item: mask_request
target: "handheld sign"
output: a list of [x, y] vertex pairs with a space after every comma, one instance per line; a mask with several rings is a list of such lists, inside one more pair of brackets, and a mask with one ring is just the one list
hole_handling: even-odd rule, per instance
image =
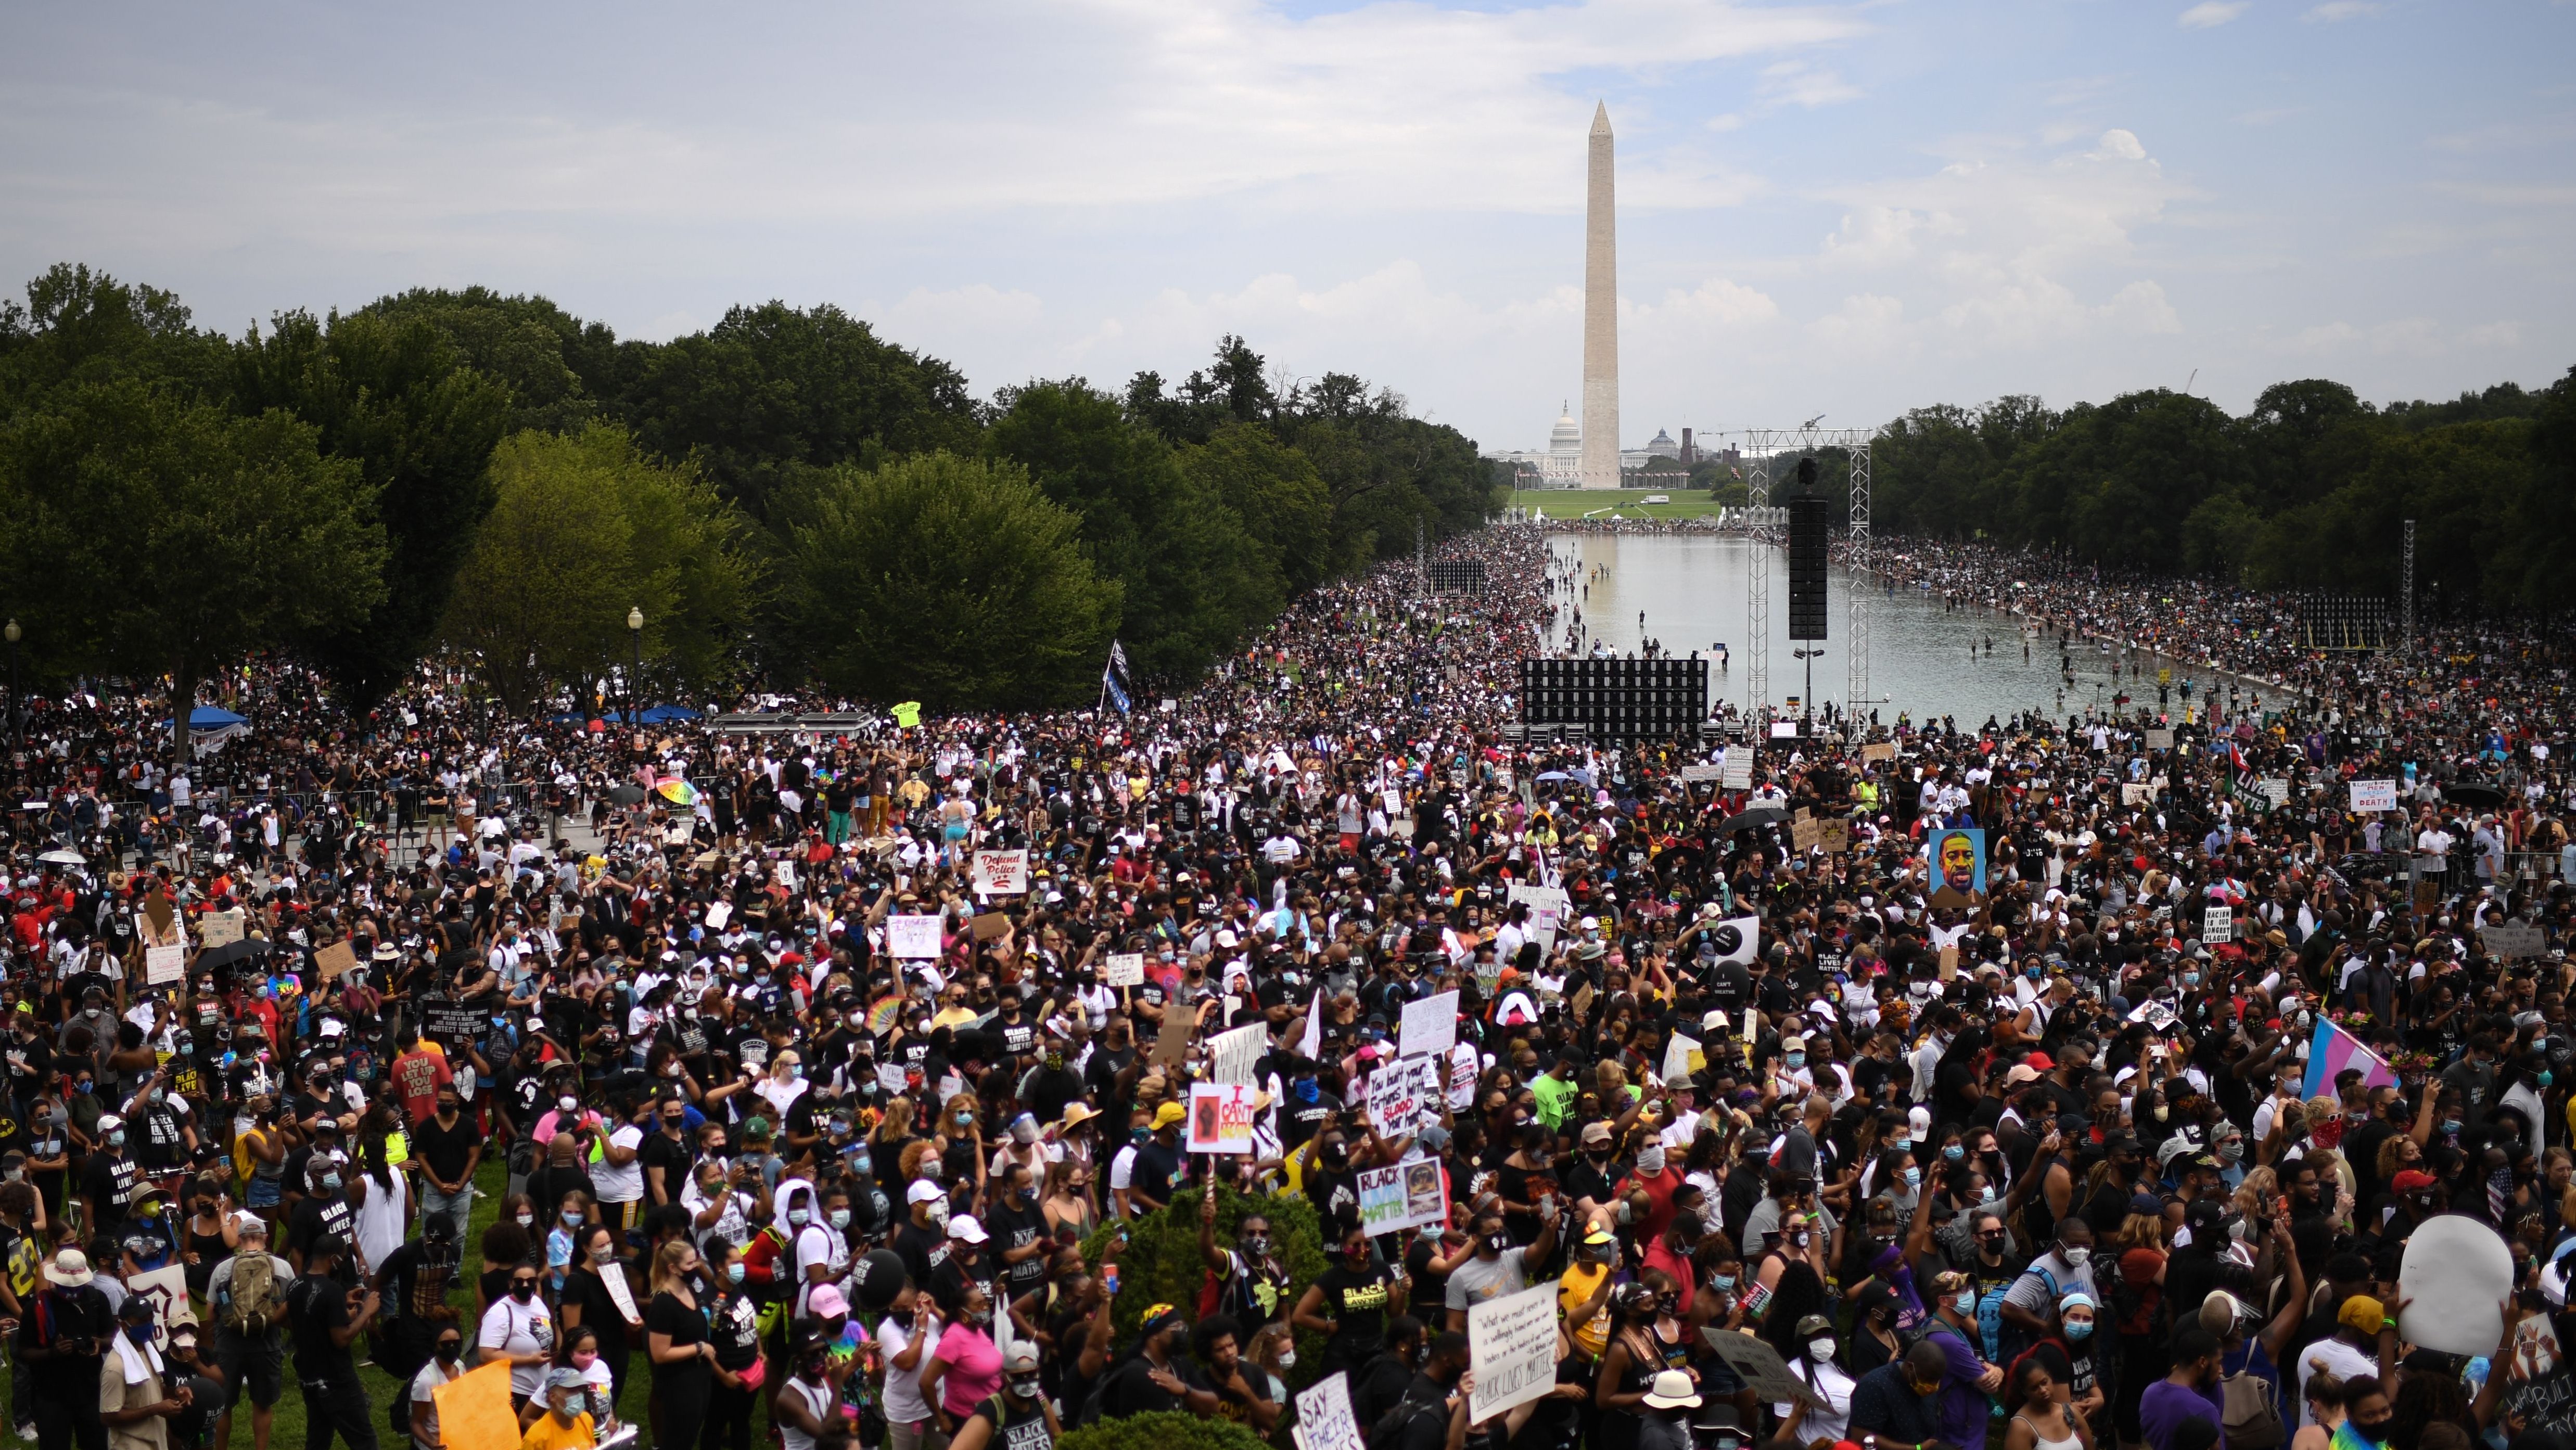
[[1362, 1442], [1348, 1390], [1346, 1372], [1338, 1371], [1295, 1395], [1298, 1438], [1302, 1450], [1361, 1450]]
[[1444, 1181], [1437, 1160], [1418, 1158], [1385, 1167], [1364, 1170], [1357, 1176], [1360, 1222], [1370, 1236], [1394, 1233], [1410, 1228], [1438, 1225], [1447, 1222], [1449, 1204]]
[[2499, 923], [2485, 926], [2479, 929], [2482, 946], [2490, 956], [2506, 959], [2537, 957], [2544, 951], [2543, 932], [2538, 926], [2518, 923]]
[[2231, 907], [2221, 904], [2205, 907], [2201, 940], [2206, 944], [2215, 945], [2233, 940], [2233, 916]]
[[977, 893], [990, 896], [1021, 895], [1027, 893], [1029, 871], [1027, 850], [980, 850], [973, 856], [973, 888]]
[[1471, 1371], [1476, 1380], [1470, 1406], [1471, 1423], [1480, 1423], [1547, 1394], [1556, 1384], [1557, 1284], [1546, 1281], [1515, 1294], [1470, 1305], [1468, 1312]]
[[1456, 1041], [1456, 1021], [1460, 994], [1454, 990], [1404, 1004], [1402, 1012], [1399, 1053], [1406, 1057], [1443, 1053]]
[[164, 985], [182, 982], [185, 977], [185, 948], [178, 945], [150, 946], [145, 949], [147, 985]]
[[1103, 980], [1110, 987], [1136, 987], [1144, 984], [1144, 955], [1140, 953], [1112, 953], [1107, 958], [1107, 965]]
[[2501, 1237], [2486, 1224], [2464, 1215], [2444, 1213], [2425, 1221], [2408, 1237], [2400, 1264], [2400, 1298], [2409, 1300], [2398, 1329], [2402, 1340], [2446, 1353], [2472, 1356], [2492, 1353], [2503, 1331], [2500, 1302], [2511, 1292], [2514, 1278], [2513, 1255]]
[[1246, 1084], [1197, 1084], [1191, 1086], [1188, 1108], [1186, 1150], [1195, 1153], [1246, 1155], [1254, 1151], [1253, 1139], [1255, 1090]]
[[330, 944], [316, 953], [315, 960], [320, 973], [325, 980], [333, 979], [356, 967], [355, 951], [346, 940]]
[[1209, 1043], [1212, 1058], [1211, 1079], [1218, 1083], [1252, 1085], [1257, 1083], [1256, 1064], [1268, 1048], [1268, 1028], [1266, 1023], [1254, 1022], [1214, 1036]]
[[2397, 806], [2397, 784], [2394, 779], [2353, 780], [2349, 784], [2351, 810], [2357, 814], [2370, 814], [2395, 810]]
[[890, 916], [886, 921], [889, 954], [899, 959], [935, 959], [941, 955], [941, 933], [940, 918], [934, 915]]

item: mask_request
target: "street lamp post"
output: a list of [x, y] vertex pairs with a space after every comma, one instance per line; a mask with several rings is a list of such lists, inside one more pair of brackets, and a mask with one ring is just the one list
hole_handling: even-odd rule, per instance
[[634, 738], [640, 743], [642, 737], [640, 715], [640, 685], [642, 666], [642, 633], [644, 618], [639, 606], [631, 607], [626, 622], [633, 640], [634, 654], [634, 665], [629, 682], [629, 700], [628, 723]]
[[9, 648], [9, 716], [13, 754], [23, 753], [23, 728], [18, 675], [18, 647], [22, 637], [21, 625], [12, 616], [0, 631], [0, 636], [4, 636]]

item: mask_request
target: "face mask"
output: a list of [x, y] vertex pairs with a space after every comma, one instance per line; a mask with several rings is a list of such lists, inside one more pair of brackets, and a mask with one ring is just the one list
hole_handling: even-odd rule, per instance
[[1738, 1277], [1734, 1275], [1714, 1275], [1711, 1279], [1711, 1286], [1722, 1291], [1730, 1291], [1734, 1289]]
[[1973, 1317], [1976, 1309], [1977, 1293], [1974, 1288], [1959, 1291], [1954, 1300], [1954, 1308], [1963, 1317]]
[[516, 1214], [517, 1223], [524, 1228], [532, 1228], [534, 1220], [533, 1212]]
[[1904, 1170], [1903, 1177], [1905, 1184], [1910, 1188], [1918, 1187], [1920, 1182], [1920, 1171], [1918, 1167], [1910, 1166]]
[[558, 1098], [558, 1111], [565, 1113], [571, 1113], [576, 1111], [579, 1105], [577, 1097], [570, 1095], [563, 1095]]
[[580, 1212], [573, 1210], [563, 1210], [560, 1214], [561, 1221], [568, 1226], [579, 1225], [583, 1220], [583, 1216]]
[[1255, 1257], [1267, 1256], [1270, 1246], [1270, 1240], [1266, 1234], [1252, 1234], [1242, 1237], [1241, 1244], [1244, 1252]]
[[126, 1327], [125, 1332], [129, 1340], [138, 1346], [149, 1345], [154, 1339], [157, 1329], [155, 1325], [148, 1323]]
[[1293, 1347], [1281, 1349], [1277, 1359], [1277, 1364], [1283, 1371], [1294, 1367], [1296, 1360], [1296, 1355]]
[[88, 1081], [77, 1081], [75, 1085], [75, 1092], [84, 1095], [92, 1093], [94, 1089], [94, 1084]]
[[[342, 1185], [341, 1176], [336, 1173], [325, 1173], [320, 1183], [325, 1191], [337, 1191]], [[122, 1134], [115, 1134], [110, 1136], [112, 1142], [121, 1140]]]
[[[2445, 1119], [2441, 1125], [2441, 1130], [2446, 1134], [2454, 1135], [2461, 1131], [2463, 1124], [2461, 1120], [2453, 1119]], [[111, 1135], [112, 1138], [121, 1135]]]
[[525, 1303], [533, 1299], [536, 1287], [533, 1282], [523, 1281], [514, 1281], [510, 1288], [511, 1297], [518, 1302]]
[[2089, 1246], [2062, 1247], [2061, 1256], [2071, 1268], [2082, 1268], [2089, 1261], [2091, 1250]]
[[1900, 1151], [1911, 1151], [1913, 1145], [1910, 1135], [1899, 1135], [1892, 1140], [1890, 1144], [1893, 1149]]
[[849, 1209], [844, 1208], [832, 1210], [829, 1215], [831, 1226], [836, 1230], [848, 1228], [852, 1215]]
[[[106, 1142], [111, 1147], [122, 1147], [126, 1140], [125, 1130], [117, 1129], [109, 1132], [106, 1136]], [[332, 1181], [327, 1186], [336, 1187], [336, 1181]]]
[[1036, 1377], [1016, 1377], [1008, 1380], [1008, 1388], [1012, 1397], [1023, 1401], [1034, 1399], [1039, 1392], [1040, 1384]]
[[461, 1358], [462, 1344], [456, 1341], [442, 1341], [435, 1346], [434, 1354], [441, 1364], [452, 1365]]
[[1836, 1344], [1831, 1338], [1818, 1338], [1807, 1342], [1808, 1354], [1811, 1362], [1820, 1364], [1832, 1360]]
[[1806, 1053], [1802, 1050], [1793, 1050], [1784, 1054], [1785, 1062], [1787, 1066], [1793, 1069], [1803, 1068], [1806, 1061]]
[[969, 1312], [963, 1316], [966, 1322], [979, 1327], [989, 1324], [992, 1318], [991, 1312], [989, 1310], [980, 1312]]
[[1794, 1233], [1790, 1236], [1793, 1246], [1804, 1247], [1810, 1243], [1810, 1233], [1802, 1230]]
[[1944, 1147], [1943, 1154], [1945, 1160], [1956, 1162], [1964, 1159], [1965, 1153], [1962, 1145], [1951, 1144]]
[[2062, 1326], [2069, 1341], [2080, 1341], [2089, 1336], [2095, 1326], [2091, 1321], [2064, 1320]]
[[729, 1283], [738, 1285], [743, 1282], [746, 1267], [742, 1262], [737, 1261], [727, 1264], [726, 1269], [726, 1276]]
[[808, 1210], [802, 1207], [790, 1209], [788, 1217], [791, 1224], [800, 1227], [804, 1226], [809, 1220], [810, 1216]]
[[595, 1263], [605, 1263], [613, 1257], [613, 1246], [595, 1246], [589, 1250], [589, 1257]]

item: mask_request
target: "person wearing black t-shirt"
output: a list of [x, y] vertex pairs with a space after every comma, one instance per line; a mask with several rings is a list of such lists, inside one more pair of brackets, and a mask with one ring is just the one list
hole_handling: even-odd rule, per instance
[[1336, 1369], [1358, 1369], [1383, 1350], [1386, 1318], [1403, 1310], [1408, 1282], [1377, 1260], [1366, 1231], [1354, 1223], [1342, 1234], [1337, 1255], [1329, 1268], [1303, 1294], [1290, 1318], [1295, 1327], [1327, 1336], [1319, 1374], [1328, 1375]]
[[561, 1331], [587, 1326], [599, 1335], [600, 1359], [608, 1365], [612, 1381], [612, 1399], [622, 1398], [628, 1374], [627, 1321], [604, 1276], [624, 1274], [625, 1270], [614, 1258], [615, 1236], [606, 1225], [594, 1223], [575, 1231], [572, 1260], [556, 1310]]
[[1167, 1310], [1145, 1326], [1139, 1351], [1116, 1374], [1103, 1394], [1109, 1412], [1119, 1417], [1185, 1409], [1202, 1416], [1213, 1416], [1222, 1402], [1218, 1393], [1208, 1385], [1205, 1375], [1185, 1354], [1191, 1334], [1189, 1322], [1177, 1311]]
[[343, 1181], [344, 1165], [336, 1159], [317, 1154], [309, 1160], [307, 1171], [308, 1192], [295, 1206], [289, 1221], [288, 1246], [290, 1259], [300, 1276], [316, 1276], [326, 1271], [316, 1265], [317, 1246], [323, 1239], [335, 1239], [341, 1246], [334, 1263], [345, 1276], [342, 1287], [355, 1284], [356, 1276], [348, 1261], [348, 1246], [354, 1239], [354, 1212]]
[[715, 1379], [712, 1368], [719, 1352], [698, 1305], [703, 1265], [695, 1247], [683, 1237], [667, 1241], [655, 1256], [651, 1299], [645, 1313], [646, 1338], [659, 1414], [656, 1439], [661, 1445], [684, 1446], [698, 1443]]
[[643, 1171], [648, 1202], [657, 1205], [677, 1202], [684, 1191], [695, 1153], [686, 1133], [686, 1107], [676, 1096], [663, 1101], [658, 1110], [659, 1130], [647, 1137], [639, 1149], [638, 1158]]
[[458, 1310], [448, 1302], [448, 1293], [460, 1276], [461, 1260], [457, 1239], [448, 1219], [442, 1216], [423, 1220], [421, 1235], [397, 1247], [376, 1270], [373, 1283], [388, 1308], [381, 1336], [383, 1367], [397, 1379], [406, 1379], [428, 1360], [438, 1330], [459, 1327]]
[[461, 1239], [468, 1229], [472, 1204], [473, 1176], [481, 1160], [483, 1135], [471, 1118], [463, 1114], [456, 1090], [451, 1086], [438, 1090], [434, 1114], [411, 1130], [411, 1145], [429, 1180], [421, 1192], [424, 1222], [434, 1217], [451, 1223], [453, 1236]]
[[297, 1380], [300, 1385], [309, 1427], [307, 1445], [317, 1450], [327, 1446], [331, 1428], [354, 1450], [374, 1445], [373, 1411], [348, 1346], [374, 1322], [381, 1302], [375, 1289], [348, 1289], [340, 1279], [349, 1241], [328, 1231], [314, 1237], [305, 1250], [303, 1272], [289, 1292]]

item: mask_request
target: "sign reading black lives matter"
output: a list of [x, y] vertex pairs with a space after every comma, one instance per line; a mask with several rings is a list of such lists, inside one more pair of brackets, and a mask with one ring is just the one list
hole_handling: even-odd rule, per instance
[[1471, 1420], [1478, 1423], [1546, 1395], [1554, 1386], [1557, 1362], [1557, 1285], [1549, 1281], [1514, 1294], [1471, 1305], [1468, 1312], [1471, 1369], [1475, 1380], [1470, 1409]]

